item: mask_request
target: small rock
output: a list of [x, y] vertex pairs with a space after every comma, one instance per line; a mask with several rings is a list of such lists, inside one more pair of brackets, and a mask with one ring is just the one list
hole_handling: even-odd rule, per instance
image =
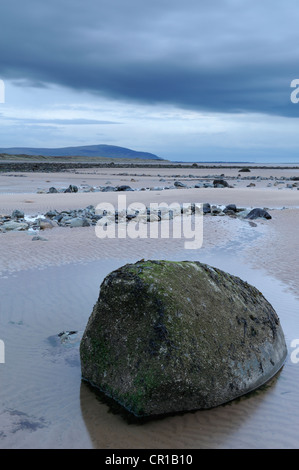
[[53, 218], [57, 216], [58, 215], [57, 211], [50, 211], [52, 210], [48, 211], [45, 215], [45, 217], [49, 218]]
[[214, 187], [217, 187], [217, 185], [222, 185], [224, 187], [229, 187], [229, 185], [226, 180], [220, 179], [215, 179], [213, 182]]
[[259, 218], [270, 219], [272, 218], [270, 214], [265, 210], [260, 208], [254, 208], [246, 215], [245, 219], [249, 219], [251, 220]]
[[131, 186], [125, 185], [121, 185], [117, 187], [116, 190], [119, 191], [133, 191], [135, 190], [130, 187]]
[[218, 214], [222, 213], [222, 211], [220, 207], [213, 205], [211, 208], [211, 215], [220, 215]]
[[62, 220], [64, 216], [62, 214], [58, 214], [58, 215], [54, 217], [54, 220], [58, 222], [58, 223], [62, 221], [60, 220]]
[[57, 222], [55, 220], [45, 219], [38, 219], [39, 226], [41, 230], [50, 229], [51, 229], [57, 226]]
[[209, 203], [204, 203], [203, 206], [203, 212], [204, 214], [209, 213], [211, 213], [211, 207]]
[[182, 181], [175, 181], [174, 184], [175, 187], [180, 188], [187, 188], [187, 185], [186, 184], [181, 182]]
[[75, 217], [77, 218], [70, 219], [68, 222], [69, 226], [72, 227], [77, 227], [90, 226], [90, 224], [86, 218], [85, 218]]
[[12, 221], [8, 221], [3, 224], [2, 227], [5, 231], [20, 231], [28, 229], [28, 224], [23, 222]]
[[225, 213], [227, 213], [229, 211], [236, 212], [237, 210], [237, 208], [235, 204], [228, 204], [223, 211]]
[[18, 210], [14, 210], [12, 213], [12, 218], [16, 219], [23, 218], [24, 218], [25, 215], [23, 211]]
[[78, 187], [74, 185], [69, 185], [69, 187], [63, 192], [66, 193], [77, 193], [78, 191]]
[[48, 193], [58, 193], [58, 190], [54, 187], [50, 187]]
[[116, 187], [112, 186], [108, 186], [101, 188], [101, 191], [104, 192], [113, 192], [117, 190]]
[[237, 212], [238, 217], [244, 219], [245, 219], [250, 212], [250, 209], [244, 209], [242, 210]]

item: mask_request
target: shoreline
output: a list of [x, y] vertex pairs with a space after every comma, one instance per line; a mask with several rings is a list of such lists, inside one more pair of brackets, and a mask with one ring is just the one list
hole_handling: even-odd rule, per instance
[[94, 168], [103, 169], [112, 167], [117, 169], [126, 168], [156, 168], [161, 169], [166, 168], [191, 169], [237, 169], [241, 168], [258, 169], [299, 169], [298, 163], [276, 163], [238, 162], [184, 162], [159, 159], [137, 159], [102, 157], [59, 157], [19, 155], [0, 154], [0, 172], [19, 171], [23, 172], [25, 171], [34, 172], [38, 171], [47, 172], [60, 171], [64, 172], [73, 169], [90, 169]]

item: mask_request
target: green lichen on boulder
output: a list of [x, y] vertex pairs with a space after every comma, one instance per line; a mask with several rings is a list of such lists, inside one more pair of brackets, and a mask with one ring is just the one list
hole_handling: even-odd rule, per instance
[[271, 305], [257, 289], [237, 277], [220, 270], [199, 262], [146, 261], [142, 260], [134, 264], [128, 264], [109, 274], [102, 283], [98, 300], [90, 317], [80, 344], [82, 378], [101, 390], [136, 416], [149, 416], [198, 409], [206, 409], [225, 403], [258, 387], [274, 376], [283, 365], [287, 352], [284, 336], [278, 316]]

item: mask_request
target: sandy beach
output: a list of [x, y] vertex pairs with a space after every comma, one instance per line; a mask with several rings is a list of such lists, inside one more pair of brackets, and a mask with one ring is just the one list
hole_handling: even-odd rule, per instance
[[[189, 178], [186, 170], [172, 169], [167, 168], [139, 171], [143, 176], [137, 177], [135, 169], [129, 173], [123, 169], [85, 170], [46, 174], [42, 173], [0, 173], [0, 214], [10, 214], [16, 209], [22, 210], [27, 216], [39, 216], [51, 210], [79, 209], [106, 202], [117, 208], [120, 192], [91, 192], [47, 194], [49, 187], [63, 188], [73, 184], [84, 187], [95, 187], [107, 183], [117, 185], [129, 185], [137, 191], [123, 193], [128, 205], [136, 201], [148, 206], [152, 203], [206, 203], [224, 205], [233, 203], [240, 207], [249, 208], [259, 207], [266, 208], [271, 213], [272, 221], [259, 220], [255, 230], [251, 230], [248, 223], [230, 218], [205, 218], [204, 229], [203, 248], [226, 246], [228, 241], [238, 240], [240, 236], [239, 232], [248, 228], [248, 233], [262, 233], [263, 237], [253, 246], [243, 246], [242, 250], [248, 254], [248, 260], [288, 283], [298, 287], [298, 278], [296, 270], [296, 260], [293, 254], [298, 247], [297, 232], [299, 212], [299, 193], [296, 188], [290, 189], [281, 186], [267, 187], [271, 178], [289, 178], [299, 175], [299, 170], [264, 169], [258, 170], [252, 169], [249, 176], [266, 178], [258, 182], [256, 187], [246, 187], [248, 180], [239, 181], [234, 188], [186, 188], [162, 190], [155, 190], [163, 173], [169, 183], [176, 181], [192, 182], [193, 178]], [[36, 268], [89, 260], [119, 258], [124, 251], [133, 258], [152, 257], [155, 253], [176, 252], [183, 248], [183, 241], [179, 239], [164, 240], [137, 239], [133, 244], [130, 239], [100, 240], [95, 236], [94, 227], [73, 228], [71, 233], [59, 227], [54, 230], [46, 230], [47, 244], [32, 244], [31, 237], [17, 231], [1, 235], [3, 255], [0, 260], [0, 272]], [[239, 174], [237, 169], [218, 169], [218, 176], [213, 169], [191, 169], [196, 181], [211, 174], [211, 181], [217, 176], [227, 180]], [[147, 187], [147, 191], [136, 190]]]
[[[237, 217], [204, 215], [203, 220], [203, 246], [195, 251], [184, 248], [184, 239], [116, 239], [98, 239], [94, 226], [69, 228], [60, 226], [39, 231], [45, 240], [32, 241], [34, 233], [26, 231], [8, 231], [0, 234], [1, 327], [0, 337], [5, 343], [5, 364], [0, 364], [1, 389], [0, 400], [0, 448], [99, 448], [103, 449], [158, 448], [162, 449], [237, 448], [294, 448], [298, 446], [296, 431], [299, 416], [298, 405], [299, 366], [291, 362], [290, 357], [281, 371], [271, 382], [255, 393], [218, 408], [170, 417], [140, 425], [126, 423], [121, 416], [114, 414], [81, 379], [78, 347], [80, 336], [72, 347], [66, 348], [57, 341], [57, 333], [70, 329], [83, 331], [99, 292], [99, 287], [106, 274], [126, 263], [142, 259], [200, 260], [239, 276], [259, 288], [276, 309], [284, 329], [289, 353], [291, 341], [299, 336], [299, 320], [297, 316], [299, 301], [298, 251], [299, 193], [294, 178], [299, 176], [299, 169], [253, 169], [247, 174], [235, 169], [160, 168], [142, 169], [91, 168], [54, 173], [0, 173], [0, 216], [9, 215], [16, 209], [33, 218], [48, 212], [81, 209], [104, 202], [117, 206], [120, 193], [89, 190], [104, 185], [129, 185], [134, 191], [125, 192], [127, 204], [138, 202], [148, 206], [152, 203], [206, 203], [223, 206], [233, 204], [245, 209], [264, 208], [271, 214], [271, 219], [244, 220]], [[217, 178], [226, 180], [230, 187], [193, 187], [197, 182], [212, 181]], [[49, 187], [64, 188], [74, 184], [80, 189], [75, 193], [48, 193]], [[174, 181], [182, 181], [187, 186], [173, 189]]]

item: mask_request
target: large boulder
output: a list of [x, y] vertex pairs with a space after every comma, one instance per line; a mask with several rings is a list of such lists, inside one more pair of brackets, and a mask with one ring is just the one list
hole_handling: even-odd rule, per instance
[[102, 283], [98, 300], [90, 317], [81, 341], [80, 350], [82, 377], [137, 416], [148, 416], [190, 410], [211, 408], [229, 401], [258, 387], [273, 377], [283, 365], [287, 352], [284, 336], [279, 319], [272, 306], [256, 288], [238, 278], [220, 270], [198, 262], [142, 261], [132, 264], [128, 264], [109, 274]]

